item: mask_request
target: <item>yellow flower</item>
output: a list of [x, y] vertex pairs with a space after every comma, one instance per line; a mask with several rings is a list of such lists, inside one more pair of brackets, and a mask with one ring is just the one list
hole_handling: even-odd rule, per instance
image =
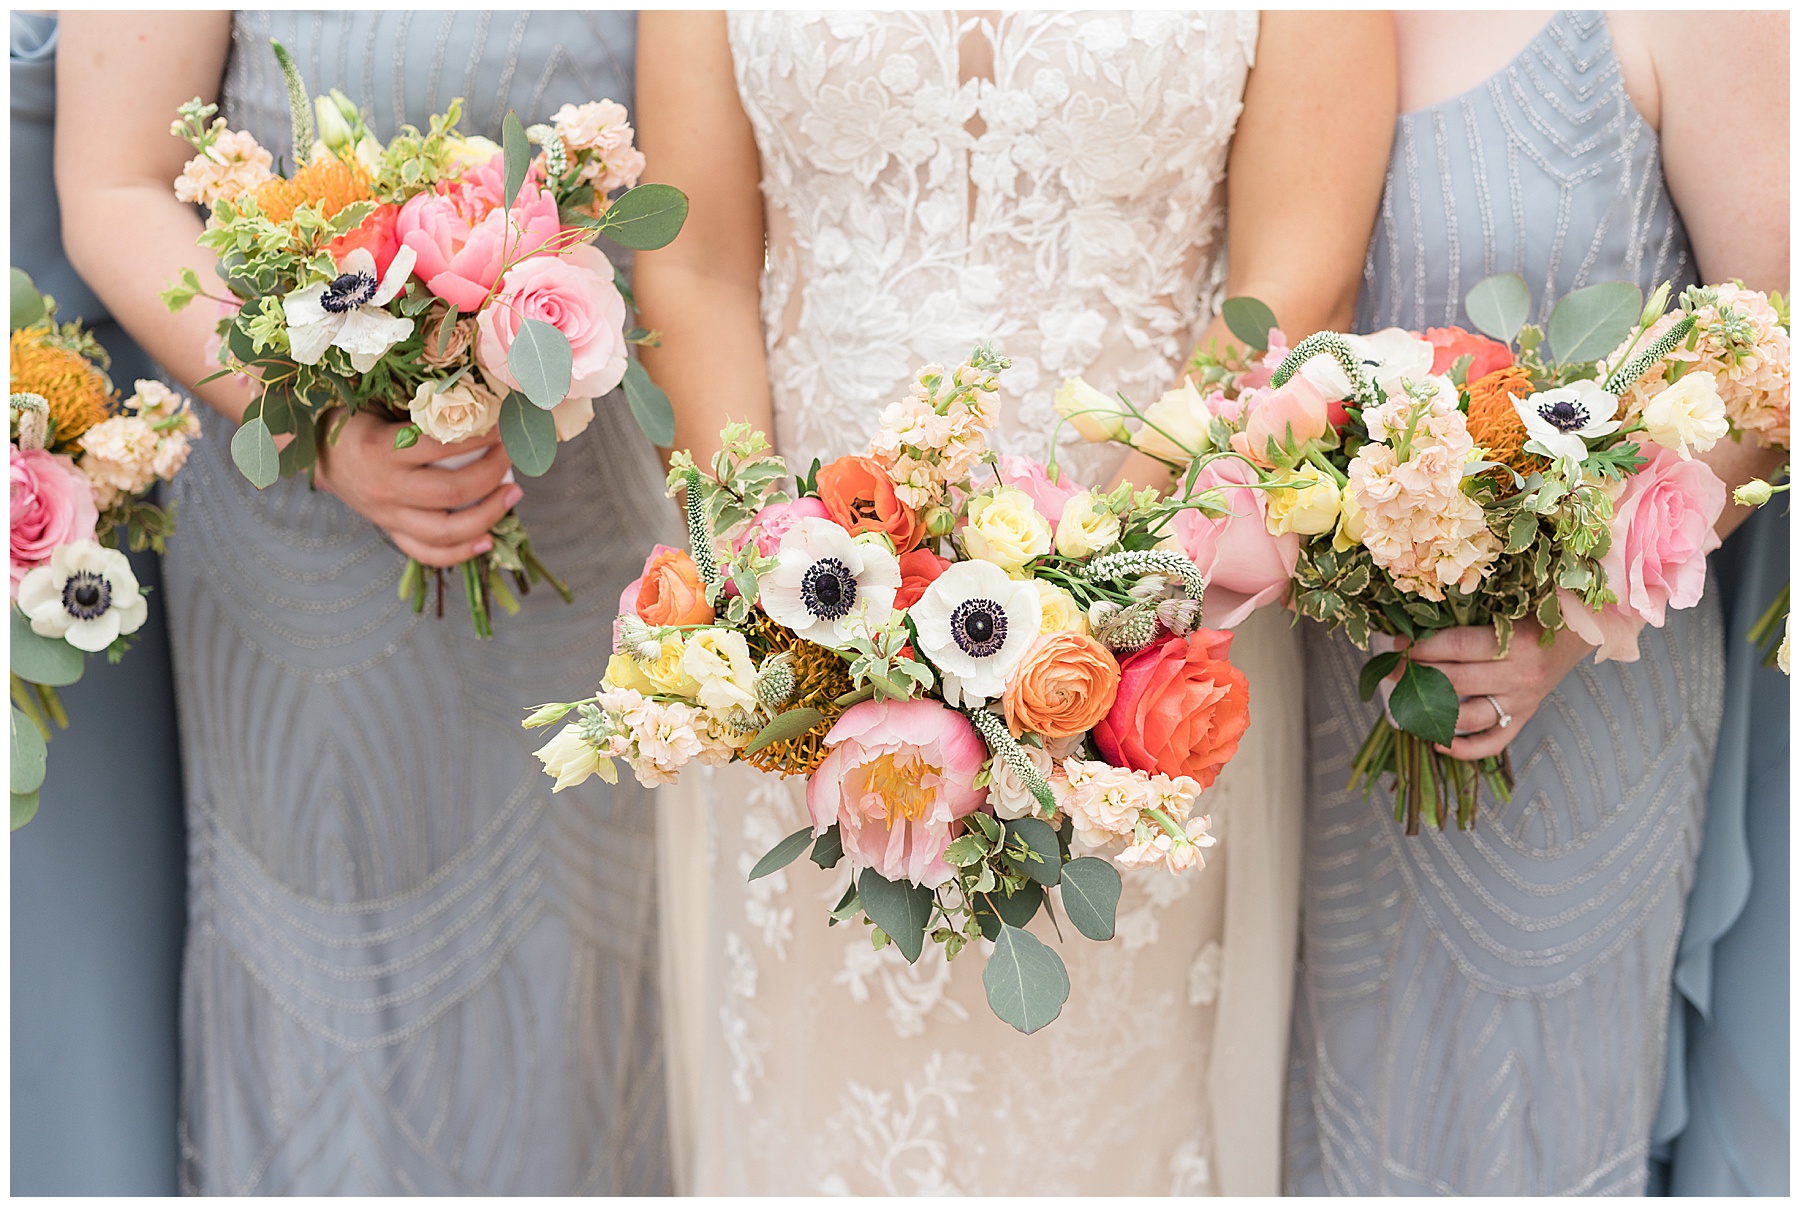
[[1649, 437], [1658, 444], [1689, 460], [1695, 452], [1706, 452], [1728, 433], [1728, 424], [1724, 405], [1714, 375], [1704, 370], [1690, 370], [1674, 383], [1649, 398], [1641, 416]]
[[1290, 472], [1292, 477], [1309, 480], [1313, 485], [1300, 488], [1272, 490], [1268, 492], [1266, 526], [1271, 535], [1281, 535], [1291, 532], [1309, 536], [1331, 531], [1338, 522], [1341, 509], [1341, 493], [1335, 481], [1313, 465], [1305, 464]]
[[971, 556], [998, 566], [1015, 576], [1028, 561], [1051, 552], [1052, 542], [1049, 524], [1037, 511], [1030, 496], [1016, 487], [1002, 486], [977, 496], [971, 501], [968, 512], [968, 526], [964, 532], [964, 543]]
[[1208, 431], [1212, 415], [1190, 377], [1180, 387], [1165, 392], [1158, 401], [1146, 409], [1143, 425], [1133, 438], [1133, 445], [1144, 453], [1174, 461], [1189, 461], [1207, 451], [1211, 444]]
[[737, 707], [751, 712], [755, 706], [754, 688], [756, 673], [744, 636], [733, 630], [706, 627], [688, 634], [681, 669], [698, 685], [694, 696], [702, 707], [721, 717], [727, 716]]
[[617, 772], [612, 758], [602, 754], [582, 738], [577, 725], [569, 724], [557, 733], [546, 745], [534, 753], [544, 765], [545, 772], [555, 778], [553, 793], [577, 785], [597, 774], [608, 784], [617, 784]]
[[673, 695], [688, 699], [696, 698], [700, 686], [684, 669], [685, 644], [679, 634], [662, 637], [658, 657], [653, 660], [640, 660], [628, 654], [614, 654], [609, 661], [603, 686], [625, 688], [649, 695]]
[[1053, 403], [1058, 414], [1069, 420], [1083, 439], [1089, 442], [1130, 441], [1124, 421], [1126, 413], [1118, 400], [1102, 393], [1078, 377], [1067, 378], [1054, 396]]
[[487, 162], [495, 156], [502, 154], [502, 148], [491, 140], [480, 135], [446, 138], [445, 147], [452, 162], [463, 168], [477, 167]]
[[1047, 581], [1035, 579], [1031, 583], [1039, 594], [1042, 607], [1040, 635], [1061, 631], [1067, 631], [1087, 635], [1090, 631], [1088, 619], [1078, 603], [1069, 592]]
[[90, 428], [107, 419], [113, 397], [105, 375], [77, 353], [48, 342], [52, 333], [46, 325], [15, 330], [11, 335], [10, 390], [15, 393], [33, 393], [45, 399], [50, 419], [54, 422], [54, 446], [60, 449], [68, 446]]
[[1055, 541], [1057, 552], [1066, 557], [1077, 558], [1087, 557], [1116, 543], [1120, 536], [1120, 520], [1112, 512], [1096, 508], [1093, 493], [1085, 490], [1069, 497], [1057, 526]]
[[1361, 543], [1365, 529], [1365, 516], [1353, 493], [1346, 491], [1339, 493], [1339, 518], [1332, 549], [1341, 553]]

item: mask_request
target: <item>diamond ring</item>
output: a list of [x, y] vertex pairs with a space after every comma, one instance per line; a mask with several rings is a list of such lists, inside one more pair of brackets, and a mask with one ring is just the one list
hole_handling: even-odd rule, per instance
[[1498, 700], [1491, 694], [1484, 697], [1493, 707], [1496, 714], [1498, 727], [1504, 729], [1510, 726], [1513, 719], [1501, 706]]

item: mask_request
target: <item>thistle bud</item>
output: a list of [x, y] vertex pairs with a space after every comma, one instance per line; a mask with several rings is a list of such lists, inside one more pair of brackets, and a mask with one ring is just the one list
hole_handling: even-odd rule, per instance
[[1760, 479], [1753, 479], [1734, 490], [1733, 499], [1740, 506], [1759, 507], [1769, 501], [1773, 493], [1770, 483]]
[[1137, 604], [1120, 611], [1103, 629], [1095, 632], [1101, 643], [1116, 654], [1132, 654], [1148, 646], [1156, 637], [1159, 625], [1156, 607]]
[[1201, 610], [1200, 602], [1188, 599], [1169, 599], [1157, 604], [1156, 615], [1160, 623], [1172, 633], [1178, 636], [1185, 636], [1195, 628], [1198, 622]]
[[792, 696], [796, 686], [796, 677], [790, 662], [790, 654], [783, 652], [772, 657], [765, 661], [755, 681], [755, 693], [759, 702], [772, 713], [785, 705]]
[[644, 621], [633, 613], [620, 615], [619, 622], [620, 640], [623, 650], [639, 661], [654, 662], [661, 656], [662, 643]]

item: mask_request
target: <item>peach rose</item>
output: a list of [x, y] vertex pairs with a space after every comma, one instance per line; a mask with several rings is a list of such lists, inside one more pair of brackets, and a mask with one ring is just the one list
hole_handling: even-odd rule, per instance
[[557, 256], [538, 254], [507, 270], [495, 299], [478, 314], [477, 360], [491, 376], [511, 389], [520, 388], [507, 360], [510, 349], [525, 318], [547, 322], [569, 341], [572, 360], [568, 398], [599, 398], [621, 383], [626, 367], [627, 308], [614, 282], [613, 268], [602, 252], [586, 243]]
[[1244, 431], [1233, 434], [1230, 444], [1233, 450], [1266, 468], [1274, 467], [1267, 455], [1271, 439], [1279, 449], [1299, 448], [1324, 436], [1332, 426], [1328, 400], [1308, 378], [1298, 374], [1280, 388], [1257, 398], [1248, 414]]
[[1090, 637], [1071, 631], [1059, 631], [1039, 637], [1016, 669], [1003, 694], [1004, 710], [1014, 735], [1032, 732], [1047, 738], [1074, 737], [1092, 728], [1113, 707], [1120, 680], [1120, 668], [1112, 653]]
[[714, 609], [707, 602], [697, 569], [690, 555], [684, 550], [663, 548], [654, 554], [645, 568], [635, 602], [635, 613], [649, 625], [676, 626], [710, 624], [714, 619]]
[[1248, 684], [1245, 675], [1227, 660], [1232, 634], [1198, 628], [1185, 638], [1171, 636], [1127, 658], [1120, 668], [1120, 680], [1113, 706], [1093, 731], [1095, 745], [1110, 764], [1176, 777], [1186, 775], [1206, 789], [1235, 754], [1248, 723]]
[[904, 610], [916, 603], [930, 583], [934, 581], [951, 565], [950, 561], [929, 550], [917, 549], [899, 556], [898, 563], [901, 575], [901, 584], [896, 594], [893, 605], [896, 610]]
[[882, 532], [892, 538], [897, 553], [906, 553], [915, 548], [925, 536], [924, 526], [913, 509], [896, 496], [892, 481], [879, 463], [868, 457], [844, 456], [821, 468], [815, 478], [819, 496], [834, 521], [851, 533]]
[[1178, 512], [1172, 529], [1184, 552], [1207, 578], [1206, 623], [1215, 628], [1231, 629], [1263, 605], [1279, 601], [1295, 571], [1300, 539], [1294, 532], [1272, 536], [1267, 529], [1267, 492], [1246, 488], [1257, 480], [1254, 469], [1236, 458], [1218, 458], [1202, 468], [1195, 481], [1196, 491], [1221, 487], [1230, 515], [1211, 519], [1193, 508]]

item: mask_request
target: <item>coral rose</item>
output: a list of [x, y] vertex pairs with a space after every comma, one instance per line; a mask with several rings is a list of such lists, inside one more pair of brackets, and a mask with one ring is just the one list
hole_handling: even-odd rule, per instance
[[917, 549], [899, 556], [898, 561], [901, 577], [901, 584], [895, 596], [893, 607], [897, 610], [903, 610], [916, 603], [930, 583], [934, 581], [951, 565], [950, 561], [929, 550]]
[[1220, 489], [1232, 514], [1215, 519], [1192, 509], [1179, 511], [1173, 523], [1174, 534], [1186, 554], [1207, 579], [1207, 624], [1229, 630], [1260, 607], [1280, 599], [1295, 571], [1300, 541], [1295, 533], [1272, 535], [1267, 528], [1267, 492], [1246, 488], [1258, 480], [1253, 469], [1237, 458], [1219, 458], [1206, 464], [1196, 477], [1195, 490]]
[[89, 482], [68, 457], [39, 449], [22, 449], [15, 445], [11, 449], [10, 507], [11, 523], [10, 598], [18, 599], [19, 584], [28, 572], [48, 562], [55, 548], [94, 539], [99, 514]]
[[891, 479], [879, 463], [869, 457], [844, 456], [821, 468], [816, 475], [816, 487], [831, 519], [851, 533], [882, 532], [892, 539], [897, 553], [905, 553], [915, 548], [925, 536], [924, 526], [913, 509], [898, 498]]
[[1175, 777], [1188, 776], [1205, 789], [1233, 756], [1249, 723], [1247, 678], [1227, 660], [1232, 635], [1199, 628], [1185, 638], [1171, 636], [1126, 659], [1120, 669], [1120, 680], [1114, 705], [1093, 731], [1095, 745], [1110, 763]]
[[707, 602], [697, 569], [691, 557], [686, 551], [659, 547], [645, 567], [634, 605], [637, 614], [647, 625], [674, 626], [709, 624], [714, 620], [714, 608]]
[[374, 259], [378, 277], [384, 277], [401, 244], [397, 228], [400, 205], [391, 203], [381, 205], [357, 227], [327, 244], [326, 249], [339, 263], [351, 251], [358, 248], [366, 249]]
[[1473, 358], [1466, 371], [1463, 381], [1472, 382], [1513, 364], [1514, 357], [1508, 346], [1456, 326], [1428, 329], [1424, 335], [1434, 348], [1434, 359], [1429, 372], [1434, 375], [1448, 373], [1458, 359], [1466, 355]]
[[1113, 706], [1120, 681], [1120, 668], [1112, 653], [1093, 639], [1076, 632], [1062, 631], [1039, 637], [1014, 672], [1003, 694], [1004, 711], [1015, 736], [1029, 731], [1048, 738], [1072, 737], [1089, 731]]

